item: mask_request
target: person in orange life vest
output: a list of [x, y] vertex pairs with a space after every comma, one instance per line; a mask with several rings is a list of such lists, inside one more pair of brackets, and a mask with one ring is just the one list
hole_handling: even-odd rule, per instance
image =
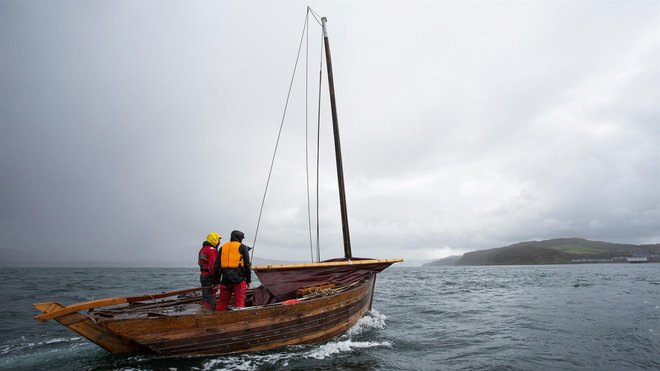
[[217, 248], [219, 245], [222, 237], [216, 233], [210, 233], [207, 237], [198, 253], [198, 264], [200, 268], [200, 282], [202, 287], [210, 287], [202, 290], [202, 298], [201, 305], [209, 309], [215, 308], [215, 298], [211, 286], [216, 285], [214, 268], [217, 260], [218, 254]]
[[232, 294], [234, 294], [235, 306], [241, 308], [245, 306], [245, 299], [246, 289], [249, 288], [251, 281], [251, 265], [249, 255], [250, 248], [243, 244], [244, 233], [235, 229], [231, 234], [230, 242], [223, 244], [218, 251], [218, 258], [215, 265], [216, 282], [220, 282], [220, 295], [216, 307], [216, 311], [222, 311], [227, 310]]

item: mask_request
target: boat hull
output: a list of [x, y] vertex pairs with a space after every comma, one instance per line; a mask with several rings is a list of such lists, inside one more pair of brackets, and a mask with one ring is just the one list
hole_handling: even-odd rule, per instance
[[276, 305], [217, 313], [211, 312], [205, 315], [192, 315], [109, 321], [105, 324], [112, 332], [129, 339], [161, 355], [193, 355], [224, 354], [267, 350], [289, 345], [314, 343], [331, 339], [345, 332], [370, 310], [375, 279], [375, 275], [360, 285], [346, 292], [331, 296], [304, 301], [289, 305]]
[[[194, 355], [215, 355], [268, 350], [290, 345], [317, 343], [337, 337], [357, 323], [371, 308], [376, 274], [348, 290], [327, 296], [303, 300], [287, 305], [281, 303], [222, 312], [209, 311], [194, 303], [183, 304], [189, 310], [178, 308], [184, 314], [150, 312], [145, 315], [107, 318], [91, 317], [78, 313], [67, 315], [77, 323], [83, 323], [92, 330], [91, 334], [82, 333], [61, 320], [68, 317], [60, 317], [58, 321], [113, 353], [144, 354], [154, 353], [167, 356]], [[111, 340], [113, 347], [102, 344]]]

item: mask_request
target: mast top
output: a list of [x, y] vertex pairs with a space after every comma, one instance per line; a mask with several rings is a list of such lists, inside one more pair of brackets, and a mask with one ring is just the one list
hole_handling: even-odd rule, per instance
[[323, 37], [326, 38], [328, 37], [327, 32], [326, 26], [327, 18], [325, 17], [323, 17], [321, 18], [322, 26]]

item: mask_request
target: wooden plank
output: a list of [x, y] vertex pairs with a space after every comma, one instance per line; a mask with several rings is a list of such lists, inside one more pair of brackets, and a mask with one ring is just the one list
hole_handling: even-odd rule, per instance
[[128, 297], [126, 298], [128, 303], [131, 303], [141, 301], [159, 299], [183, 294], [191, 292], [200, 291], [208, 288], [212, 288], [212, 286], [208, 286], [204, 287], [198, 287], [180, 290], [168, 292], [165, 292], [157, 294]]
[[[147, 295], [130, 297], [110, 298], [100, 299], [84, 302], [74, 304], [54, 310], [48, 310], [34, 317], [34, 319], [42, 322], [68, 314], [85, 310], [101, 307], [136, 302], [146, 300], [163, 298], [195, 291], [201, 290], [204, 288], [195, 288], [175, 291], [151, 295]], [[35, 306], [49, 303], [35, 303], [34, 306]]]
[[[55, 310], [50, 312], [46, 312], [38, 315], [34, 317], [34, 319], [42, 322], [79, 311], [98, 307], [114, 305], [126, 303], [126, 298], [111, 298], [107, 299], [101, 299], [85, 302], [75, 304]], [[39, 304], [33, 304], [35, 307]]]
[[261, 270], [295, 269], [317, 268], [322, 267], [352, 266], [355, 265], [380, 264], [391, 264], [399, 262], [403, 262], [403, 259], [397, 258], [399, 259], [384, 259], [354, 260], [331, 262], [310, 263], [296, 264], [276, 265], [254, 266], [251, 269], [256, 271]]
[[[151, 353], [151, 350], [129, 339], [124, 338], [114, 333], [104, 326], [95, 323], [88, 317], [76, 312], [57, 317], [56, 321], [101, 347], [114, 354], [146, 354]], [[66, 308], [58, 303], [37, 303], [33, 306], [39, 310], [47, 310], [51, 311], [56, 309]]]

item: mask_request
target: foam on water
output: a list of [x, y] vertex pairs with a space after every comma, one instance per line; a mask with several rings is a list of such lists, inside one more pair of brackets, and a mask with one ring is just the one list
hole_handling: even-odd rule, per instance
[[283, 353], [277, 353], [273, 354], [260, 355], [254, 354], [249, 354], [233, 356], [225, 356], [220, 358], [209, 360], [202, 365], [202, 370], [206, 371], [211, 370], [253, 370], [258, 368], [263, 365], [276, 365], [281, 368], [288, 366], [288, 360], [294, 357], [294, 355]]
[[39, 344], [51, 344], [63, 342], [69, 342], [79, 340], [82, 338], [78, 337], [72, 337], [70, 338], [59, 338], [51, 339], [41, 343]]
[[378, 329], [380, 330], [385, 328], [385, 320], [388, 318], [383, 314], [382, 314], [377, 311], [372, 309], [367, 315], [363, 317], [352, 327], [348, 330], [344, 336], [352, 337], [373, 329]]
[[345, 340], [343, 341], [334, 341], [321, 345], [319, 348], [312, 351], [305, 355], [306, 358], [324, 359], [335, 354], [346, 352], [350, 352], [356, 349], [360, 349], [378, 347], [390, 347], [392, 346], [391, 342], [385, 341], [381, 342], [373, 341], [359, 341]]
[[34, 342], [30, 340], [24, 336], [21, 337], [13, 340], [4, 345], [0, 346], [0, 355], [5, 355], [16, 351], [23, 350], [29, 350], [35, 348], [39, 348], [53, 344], [72, 342], [81, 340], [81, 337], [58, 338], [50, 339], [43, 341], [38, 342]]

